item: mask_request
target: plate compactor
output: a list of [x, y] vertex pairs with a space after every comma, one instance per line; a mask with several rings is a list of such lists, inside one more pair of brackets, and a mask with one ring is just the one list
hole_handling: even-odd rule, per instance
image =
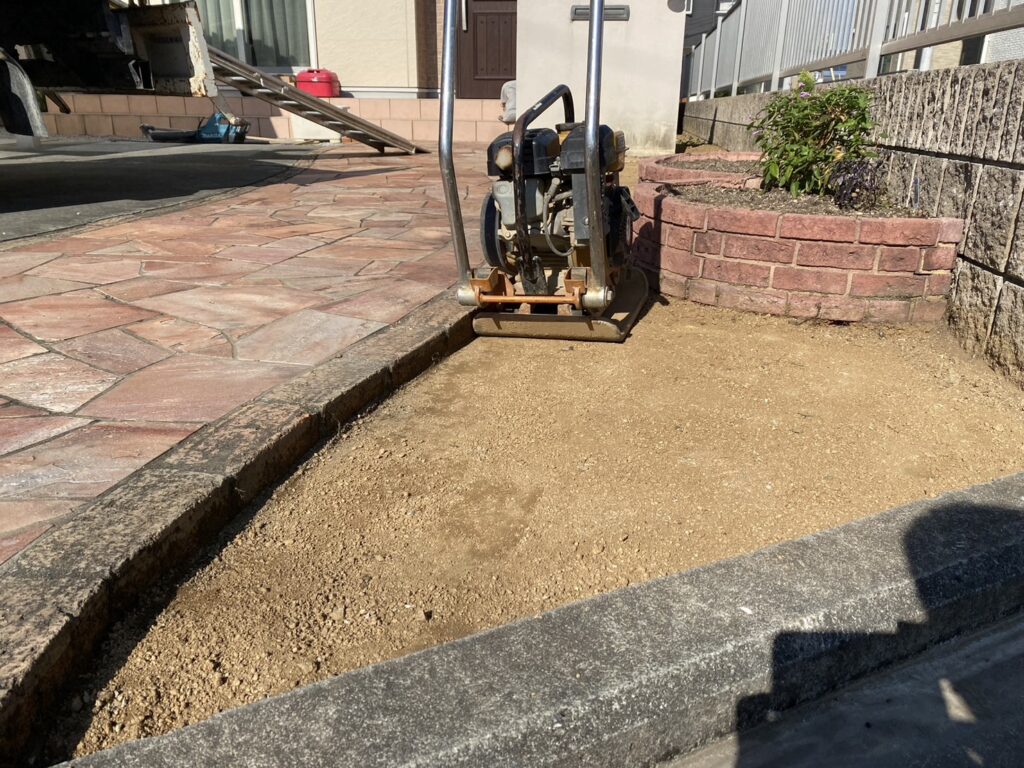
[[[630, 265], [630, 227], [639, 215], [627, 189], [618, 184], [626, 153], [623, 134], [599, 123], [604, 0], [591, 0], [585, 121], [576, 123], [573, 98], [569, 88], [561, 84], [520, 114], [512, 131], [494, 139], [487, 152], [487, 172], [495, 181], [482, 206], [480, 228], [485, 266], [471, 268], [452, 153], [458, 0], [445, 0], [442, 68], [440, 162], [460, 281], [456, 297], [462, 305], [481, 307], [474, 319], [474, 330], [480, 335], [623, 342], [649, 296], [645, 273]], [[565, 120], [554, 129], [530, 127], [542, 113], [561, 100]]]

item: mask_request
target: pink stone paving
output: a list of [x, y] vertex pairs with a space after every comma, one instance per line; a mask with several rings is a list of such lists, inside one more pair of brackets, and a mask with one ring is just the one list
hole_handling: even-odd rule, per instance
[[[0, 255], [0, 565], [92, 500], [205, 425], [403, 317], [454, 283], [456, 279], [436, 155], [371, 157], [346, 147], [321, 154], [312, 166], [276, 183], [182, 210], [88, 229], [42, 242], [11, 244]], [[466, 222], [472, 228], [486, 182], [482, 148], [466, 148], [457, 153]]]

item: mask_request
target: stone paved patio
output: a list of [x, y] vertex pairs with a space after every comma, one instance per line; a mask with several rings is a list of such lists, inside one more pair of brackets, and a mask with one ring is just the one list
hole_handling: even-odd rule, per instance
[[[75, 511], [209, 422], [401, 318], [451, 285], [456, 277], [436, 156], [371, 156], [348, 147], [322, 153], [312, 165], [279, 182], [181, 210], [90, 229], [58, 239], [11, 247], [0, 253], [0, 563], [5, 562]], [[467, 220], [472, 226], [485, 182], [483, 149], [466, 146], [457, 152]]]

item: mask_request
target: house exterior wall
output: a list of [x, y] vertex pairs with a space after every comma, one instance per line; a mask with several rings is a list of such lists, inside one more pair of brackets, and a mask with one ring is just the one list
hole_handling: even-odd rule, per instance
[[[628, 144], [634, 150], [651, 153], [671, 151], [675, 145], [686, 22], [685, 3], [680, 1], [632, 3], [629, 22], [605, 22], [604, 61], [601, 113], [602, 122], [625, 132]], [[579, 0], [520, 0], [518, 8], [517, 102], [521, 109], [539, 99], [561, 80], [571, 86], [577, 105], [577, 116], [582, 117], [585, 99], [588, 23], [570, 21], [570, 8]], [[555, 106], [536, 123], [551, 126], [562, 120], [560, 108]]]
[[692, 12], [688, 15], [685, 39], [685, 45], [689, 47], [699, 44], [702, 34], [707, 34], [715, 29], [718, 17], [716, 12], [719, 6], [719, 0], [692, 0]]
[[419, 70], [417, 56], [416, 0], [375, 0], [369, 7], [365, 0], [318, 0], [314, 5], [319, 66], [336, 71], [345, 90], [365, 88], [414, 88], [419, 85]]

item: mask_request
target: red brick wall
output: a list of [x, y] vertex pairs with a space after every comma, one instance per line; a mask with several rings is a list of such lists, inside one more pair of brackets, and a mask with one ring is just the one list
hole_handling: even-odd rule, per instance
[[799, 215], [733, 208], [717, 208], [658, 193], [659, 184], [641, 182], [634, 196], [643, 217], [635, 224], [634, 256], [638, 263], [658, 279], [662, 293], [702, 303], [771, 314], [838, 321], [929, 322], [943, 318], [958, 244], [964, 231], [960, 219], [882, 219], [855, 217]]

